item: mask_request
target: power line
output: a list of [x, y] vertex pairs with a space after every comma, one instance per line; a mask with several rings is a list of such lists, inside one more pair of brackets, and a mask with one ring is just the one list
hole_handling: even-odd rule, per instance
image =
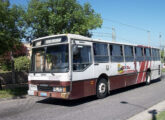
[[136, 26], [128, 24], [123, 23], [119, 21], [114, 20], [105, 18], [102, 19], [110, 22], [117, 23], [121, 25], [129, 27], [143, 31], [146, 31], [147, 32], [151, 30], [146, 29]]

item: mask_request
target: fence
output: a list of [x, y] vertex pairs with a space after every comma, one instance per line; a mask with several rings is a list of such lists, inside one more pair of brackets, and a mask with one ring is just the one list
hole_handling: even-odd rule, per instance
[[[0, 88], [2, 88], [2, 86], [5, 87], [11, 86], [9, 87], [14, 86], [16, 86], [11, 84], [13, 84], [12, 79], [12, 72], [7, 72], [9, 73], [0, 73]], [[19, 85], [20, 84], [21, 85], [25, 84], [26, 86], [28, 82], [28, 73], [26, 72], [15, 72], [15, 81], [16, 79], [15, 83], [16, 82], [15, 84]]]

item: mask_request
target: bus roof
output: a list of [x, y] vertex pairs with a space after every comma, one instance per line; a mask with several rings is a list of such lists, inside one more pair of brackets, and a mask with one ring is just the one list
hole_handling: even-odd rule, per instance
[[96, 39], [91, 38], [80, 35], [74, 34], [56, 34], [58, 35], [53, 35], [42, 37], [32, 40], [32, 42], [44, 39], [51, 38], [55, 37], [66, 36], [73, 39], [81, 40], [85, 41], [84, 40], [86, 41], [99, 42], [105, 43], [118, 44], [128, 45], [142, 47], [149, 48], [153, 48], [158, 49], [160, 48], [150, 46], [146, 46], [142, 45], [132, 44], [120, 42], [115, 42], [106, 40]]

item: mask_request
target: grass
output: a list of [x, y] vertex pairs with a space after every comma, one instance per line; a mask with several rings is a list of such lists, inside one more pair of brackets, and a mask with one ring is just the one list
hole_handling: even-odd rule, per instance
[[8, 73], [12, 71], [4, 71], [0, 69], [0, 73]]
[[157, 119], [155, 120], [165, 120], [165, 111], [162, 111], [164, 112], [160, 112], [157, 116]]
[[162, 68], [162, 72], [165, 72], [165, 68]]
[[0, 90], [0, 99], [3, 98], [9, 98], [20, 97], [27, 94], [27, 88], [23, 87], [17, 87], [17, 88], [2, 90]]

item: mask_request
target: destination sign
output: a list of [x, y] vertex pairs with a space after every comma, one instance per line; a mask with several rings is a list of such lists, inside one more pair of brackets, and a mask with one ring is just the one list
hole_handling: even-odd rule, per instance
[[35, 46], [41, 46], [41, 41], [36, 41], [35, 44]]
[[45, 40], [45, 44], [48, 44], [57, 43], [61, 42], [62, 38], [51, 38], [53, 39], [49, 39]]
[[67, 37], [66, 36], [62, 36], [60, 37], [55, 37], [51, 38], [43, 39], [39, 41], [35, 41], [33, 44], [33, 46], [38, 46], [52, 44], [64, 42], [67, 42]]

